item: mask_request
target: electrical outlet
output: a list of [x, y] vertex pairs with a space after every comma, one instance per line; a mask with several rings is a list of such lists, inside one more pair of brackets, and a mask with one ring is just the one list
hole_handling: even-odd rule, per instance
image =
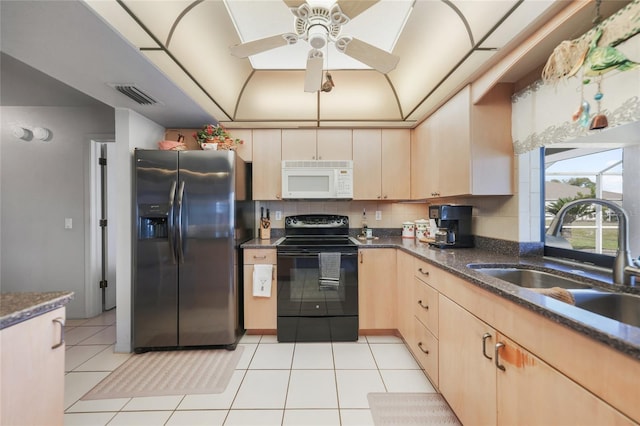
[[375, 220], [380, 221], [378, 220], [382, 220], [382, 212], [380, 211], [376, 211], [375, 214]]
[[72, 229], [72, 218], [65, 218], [64, 223], [64, 228], [67, 229]]
[[282, 211], [276, 211], [275, 214], [275, 220], [279, 221], [282, 220]]

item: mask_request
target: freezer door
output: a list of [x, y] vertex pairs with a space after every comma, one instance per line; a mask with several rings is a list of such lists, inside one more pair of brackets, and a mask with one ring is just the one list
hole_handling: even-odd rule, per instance
[[176, 193], [178, 152], [167, 151], [135, 150], [134, 159], [135, 168], [134, 179], [134, 220], [136, 231], [133, 236], [134, 274], [132, 294], [132, 336], [134, 349], [173, 346], [177, 346], [177, 305], [178, 297], [177, 290], [178, 270], [174, 245], [173, 222], [173, 207]]
[[179, 157], [179, 177], [176, 214], [178, 223], [177, 238], [179, 269], [179, 346], [215, 345], [229, 345], [236, 342], [236, 287], [233, 259], [235, 203], [234, 185], [235, 181], [234, 171], [235, 153], [231, 151], [182, 151]]

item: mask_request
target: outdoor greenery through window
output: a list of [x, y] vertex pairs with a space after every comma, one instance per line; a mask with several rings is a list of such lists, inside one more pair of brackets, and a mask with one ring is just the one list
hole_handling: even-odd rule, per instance
[[[624, 196], [623, 173], [623, 149], [585, 149], [581, 148], [565, 149], [546, 149], [544, 157], [545, 230], [565, 203], [582, 198], [597, 198], [610, 201], [622, 207]], [[585, 261], [607, 267], [611, 265], [618, 248], [618, 219], [616, 213], [605, 206], [590, 204], [581, 204], [568, 211], [563, 222], [562, 232], [557, 238], [547, 235], [545, 243], [545, 254]]]

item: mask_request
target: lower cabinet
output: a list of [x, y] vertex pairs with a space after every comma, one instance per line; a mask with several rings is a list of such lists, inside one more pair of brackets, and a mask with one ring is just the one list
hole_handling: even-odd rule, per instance
[[542, 425], [631, 425], [635, 423], [596, 396], [562, 374], [551, 366], [441, 294], [439, 302], [440, 315], [439, 345], [441, 361], [439, 379], [439, 389], [463, 424], [483, 424], [512, 425], [519, 424]]
[[2, 384], [0, 390], [0, 425], [62, 425], [64, 413], [64, 389], [65, 347], [63, 339], [63, 330], [66, 308], [62, 307], [9, 327], [0, 331], [0, 346], [2, 350], [0, 357], [0, 369]]
[[396, 311], [396, 299], [397, 295], [396, 286], [396, 249], [381, 249], [360, 249], [358, 264], [358, 286], [359, 330], [397, 330]]
[[[277, 273], [276, 268], [277, 258], [275, 249], [244, 249], [244, 256], [244, 328], [250, 332], [254, 331], [258, 332], [273, 331], [277, 330], [277, 279], [276, 281]], [[255, 264], [273, 264], [273, 269], [271, 291], [271, 297], [259, 297], [253, 296], [253, 272]]]

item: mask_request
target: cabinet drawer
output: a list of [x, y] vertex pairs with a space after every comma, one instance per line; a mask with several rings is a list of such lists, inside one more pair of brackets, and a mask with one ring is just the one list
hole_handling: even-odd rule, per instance
[[439, 343], [437, 338], [416, 318], [414, 318], [414, 333], [411, 348], [419, 363], [425, 371], [435, 386], [438, 386], [438, 382], [439, 378], [438, 374], [439, 366]]
[[414, 262], [414, 275], [423, 281], [428, 283], [433, 278], [433, 274], [436, 268], [432, 265], [416, 258]]
[[414, 313], [417, 319], [421, 321], [434, 336], [438, 337], [438, 292], [430, 286], [419, 279], [414, 278]]
[[250, 249], [248, 250], [244, 250], [244, 264], [276, 264], [277, 260], [277, 253], [275, 249]]

